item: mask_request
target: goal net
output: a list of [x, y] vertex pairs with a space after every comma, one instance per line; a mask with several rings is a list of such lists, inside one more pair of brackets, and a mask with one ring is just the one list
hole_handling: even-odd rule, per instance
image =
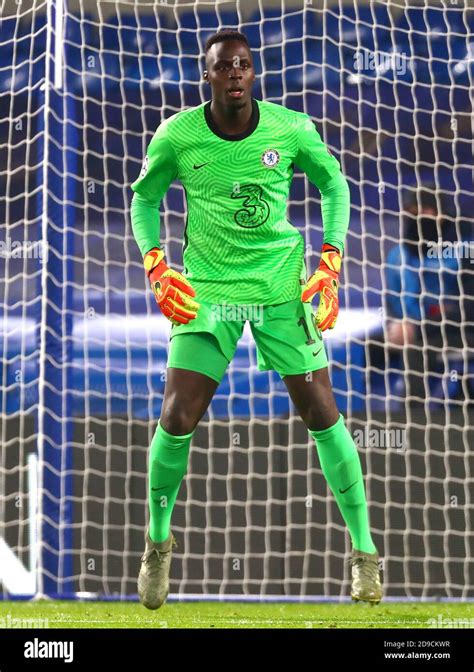
[[[31, 594], [134, 597], [147, 515], [147, 453], [159, 416], [164, 389], [170, 324], [159, 313], [147, 285], [129, 222], [130, 185], [138, 175], [148, 142], [160, 122], [179, 110], [202, 103], [210, 95], [201, 78], [203, 43], [219, 27], [239, 28], [249, 38], [258, 75], [254, 96], [310, 114], [350, 183], [352, 206], [340, 293], [341, 311], [335, 331], [324, 335], [336, 399], [359, 450], [364, 470], [374, 538], [380, 551], [386, 595], [393, 598], [474, 598], [473, 516], [472, 309], [472, 85], [474, 50], [469, 2], [348, 2], [288, 0], [205, 2], [50, 0], [4, 0], [0, 5], [0, 123], [1, 315], [0, 581], [4, 595]], [[335, 599], [348, 594], [350, 540], [321, 472], [314, 445], [276, 373], [257, 371], [255, 345], [246, 326], [235, 357], [193, 439], [188, 470], [173, 513], [172, 527], [178, 542], [171, 578], [171, 594]], [[287, 216], [305, 237], [307, 270], [318, 265], [322, 236], [319, 193], [300, 172], [295, 174]], [[182, 187], [174, 182], [161, 205], [162, 241], [170, 264], [181, 271], [186, 209]]]

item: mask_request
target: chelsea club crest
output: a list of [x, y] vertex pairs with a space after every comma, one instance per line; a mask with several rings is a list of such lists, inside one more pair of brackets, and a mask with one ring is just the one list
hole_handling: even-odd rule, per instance
[[275, 149], [270, 149], [265, 151], [262, 155], [261, 160], [266, 167], [273, 168], [279, 163], [280, 157], [279, 153]]

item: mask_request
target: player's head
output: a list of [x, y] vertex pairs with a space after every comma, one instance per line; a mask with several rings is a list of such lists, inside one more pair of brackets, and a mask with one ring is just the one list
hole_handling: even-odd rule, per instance
[[226, 29], [213, 34], [207, 41], [205, 47], [205, 69], [203, 75], [204, 79], [211, 87], [213, 99], [225, 105], [238, 108], [244, 106], [250, 98], [255, 75], [251, 51], [246, 36], [235, 30]]

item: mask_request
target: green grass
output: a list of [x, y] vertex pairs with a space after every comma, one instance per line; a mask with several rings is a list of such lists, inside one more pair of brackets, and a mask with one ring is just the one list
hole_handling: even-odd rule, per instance
[[[465, 623], [453, 627], [474, 627], [474, 604], [464, 603], [387, 603], [374, 606], [363, 604], [308, 604], [195, 602], [168, 603], [156, 612], [149, 611], [137, 603], [45, 601], [31, 602], [6, 602], [0, 602], [0, 626], [12, 627], [6, 619], [47, 619], [47, 627], [52, 628], [373, 628], [430, 628], [429, 619], [436, 619], [436, 627], [440, 627], [438, 617], [443, 618], [443, 624], [447, 625], [446, 619], [463, 619]], [[32, 627], [41, 627], [41, 624], [32, 624]]]

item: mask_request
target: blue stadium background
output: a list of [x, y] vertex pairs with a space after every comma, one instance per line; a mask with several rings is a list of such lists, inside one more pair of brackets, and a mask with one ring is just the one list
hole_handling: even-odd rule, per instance
[[[474, 42], [471, 34], [472, 12], [447, 7], [412, 7], [394, 18], [383, 3], [332, 8], [324, 12], [308, 4], [304, 10], [260, 7], [240, 24], [254, 50], [259, 80], [254, 95], [311, 113], [351, 184], [352, 212], [341, 305], [372, 310], [383, 308], [382, 263], [400, 235], [400, 200], [406, 188], [421, 182], [438, 185], [447, 194], [451, 215], [466, 218], [472, 211], [470, 122]], [[70, 317], [93, 311], [100, 316], [144, 315], [153, 311], [129, 225], [130, 182], [137, 176], [146, 144], [160, 121], [183, 107], [200, 103], [208, 93], [200, 82], [202, 44], [219, 26], [236, 27], [242, 17], [233, 12], [185, 11], [175, 13], [159, 9], [153, 13], [117, 13], [98, 20], [98, 16], [67, 14], [65, 42], [65, 95], [68, 155], [57, 163], [68, 171], [69, 252], [75, 261], [68, 270]], [[9, 203], [1, 199], [2, 218], [14, 224], [16, 238], [23, 226], [30, 240], [42, 230], [38, 217], [43, 149], [40, 107], [44, 91], [46, 38], [46, 18], [43, 12], [26, 12], [19, 23], [15, 16], [1, 20], [0, 91], [3, 109], [10, 109], [12, 118], [27, 116], [32, 140], [28, 147], [13, 142], [8, 171], [2, 171], [0, 189], [5, 194], [8, 179]], [[136, 333], [130, 349], [127, 332], [118, 329], [112, 338], [100, 330], [88, 343], [73, 337], [70, 366], [73, 414], [107, 414], [107, 390], [115, 390], [114, 411], [144, 418], [158, 417], [163, 386], [158, 373], [165, 368], [166, 351], [161, 342], [150, 352], [146, 339]], [[387, 381], [371, 379], [372, 398], [368, 398], [365, 350], [366, 333], [344, 341], [329, 342], [333, 379], [341, 411], [363, 410], [367, 403], [384, 406]], [[4, 338], [5, 361], [3, 403], [9, 414], [37, 403], [38, 357], [37, 330], [32, 329], [27, 338], [15, 329]], [[275, 373], [255, 373], [252, 402], [248, 376], [236, 374], [231, 402], [227, 375], [212, 406], [216, 415], [287, 414], [289, 401]], [[9, 319], [19, 315], [37, 321], [40, 306], [39, 275], [32, 260], [32, 283], [10, 283], [5, 292], [4, 316]], [[321, 226], [317, 201], [305, 204], [306, 194], [319, 195], [299, 177], [294, 182], [289, 217], [302, 230], [309, 212], [313, 226], [308, 244], [319, 250]], [[184, 205], [181, 187], [172, 187], [164, 204], [170, 214], [163, 231], [169, 238], [168, 257], [180, 266]], [[399, 52], [405, 72], [366, 70], [358, 78], [354, 66], [355, 52]], [[241, 344], [234, 363], [244, 371], [248, 365], [249, 345]], [[26, 363], [22, 390], [14, 381], [19, 357]], [[0, 121], [0, 142], [13, 141], [6, 118]], [[22, 272], [24, 260], [9, 259], [10, 278]], [[460, 120], [455, 140], [449, 128], [453, 118]], [[265, 393], [272, 387], [277, 392], [270, 400]], [[154, 380], [150, 403], [150, 372]], [[87, 218], [87, 237], [81, 228]]]

